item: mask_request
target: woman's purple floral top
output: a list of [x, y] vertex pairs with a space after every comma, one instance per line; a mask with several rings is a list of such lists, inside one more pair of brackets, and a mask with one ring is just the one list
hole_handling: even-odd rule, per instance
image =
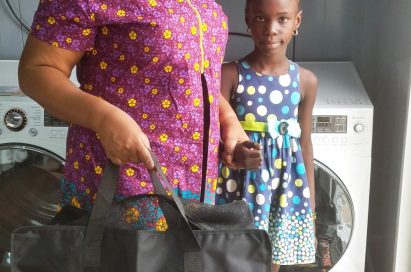
[[[135, 119], [150, 140], [152, 149], [157, 156], [168, 178], [182, 197], [200, 199], [207, 203], [213, 203], [217, 176], [217, 158], [219, 137], [218, 108], [221, 68], [227, 37], [227, 21], [221, 7], [212, 0], [124, 0], [120, 1], [106, 0], [41, 0], [33, 22], [31, 34], [53, 46], [78, 51], [86, 52], [77, 66], [77, 77], [83, 91], [102, 98], [122, 109]], [[68, 133], [64, 193], [65, 204], [90, 209], [107, 160], [96, 132], [72, 124]], [[145, 168], [140, 164], [128, 164], [120, 168], [121, 175], [116, 196], [120, 199], [128, 196], [153, 192], [151, 181]], [[206, 83], [206, 88], [202, 88], [202, 73]]]

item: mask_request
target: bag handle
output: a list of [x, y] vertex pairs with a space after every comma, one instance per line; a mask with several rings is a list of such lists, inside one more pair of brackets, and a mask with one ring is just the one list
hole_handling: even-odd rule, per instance
[[[91, 271], [100, 266], [101, 254], [101, 247], [105, 228], [110, 209], [117, 186], [119, 178], [119, 167], [108, 161], [103, 174], [102, 180], [97, 192], [96, 199], [93, 206], [87, 227], [84, 240], [83, 259], [84, 271]], [[178, 237], [180, 235], [185, 239], [179, 239], [186, 251], [198, 251], [201, 249], [187, 218], [184, 209], [183, 205], [180, 199], [175, 193], [171, 185], [162, 171], [159, 163], [153, 152], [149, 150], [155, 165], [155, 170], [149, 171], [156, 194], [160, 195], [169, 199], [174, 202], [178, 212], [173, 208], [169, 205], [164, 205], [164, 200], [159, 199], [160, 206], [168, 222], [181, 222], [180, 227], [169, 230]], [[170, 193], [171, 199], [158, 177], [159, 175]]]
[[[170, 203], [175, 205], [177, 207], [171, 207], [174, 209], [170, 209], [170, 205], [164, 205], [165, 199], [159, 199], [160, 206], [164, 214], [166, 219], [170, 220], [169, 225], [172, 223], [176, 223], [175, 221], [171, 221], [171, 219], [176, 219], [181, 222], [181, 218], [183, 219], [182, 226], [192, 233], [192, 230], [188, 219], [186, 215], [185, 210], [180, 198], [176, 194], [173, 189], [170, 183], [165, 175], [162, 170], [160, 164], [157, 159], [153, 152], [149, 150], [155, 166], [156, 171], [149, 171], [152, 181], [154, 188], [155, 193], [169, 200]], [[193, 243], [195, 241], [197, 243], [189, 245], [191, 249], [200, 249], [200, 248], [194, 234], [190, 239]], [[178, 216], [175, 215], [175, 208], [177, 208], [179, 212]], [[168, 194], [166, 188], [169, 192]], [[159, 179], [160, 176], [161, 182]], [[192, 238], [196, 240], [191, 239]]]

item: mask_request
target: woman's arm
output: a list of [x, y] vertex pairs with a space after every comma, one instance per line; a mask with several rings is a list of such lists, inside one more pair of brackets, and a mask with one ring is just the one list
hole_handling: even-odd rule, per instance
[[224, 144], [224, 149], [221, 155], [223, 161], [227, 166], [236, 168], [257, 169], [261, 164], [261, 158], [260, 151], [261, 147], [257, 144], [250, 141], [247, 135], [241, 125], [234, 111], [228, 101], [229, 101], [231, 95], [231, 91], [237, 88], [238, 84], [238, 72], [234, 63], [228, 63], [222, 65], [222, 78], [219, 111], [220, 116], [221, 138]]
[[143, 162], [147, 168], [153, 168], [153, 163], [147, 149], [149, 143], [147, 138], [138, 125], [128, 114], [104, 100], [80, 90], [68, 79], [75, 64], [83, 57], [84, 52], [72, 51], [52, 46], [29, 35], [19, 65], [19, 83], [22, 91], [40, 104], [55, 117], [90, 129], [97, 132], [107, 156], [116, 164], [122, 164], [129, 161], [136, 162]]
[[312, 113], [316, 97], [317, 91], [318, 82], [316, 76], [310, 71], [300, 67], [301, 90], [302, 100], [299, 106], [299, 121], [301, 128], [302, 133], [300, 141], [302, 150], [303, 157], [307, 175], [311, 198], [311, 206], [314, 212], [315, 210], [315, 191], [314, 168], [313, 148], [312, 143], [311, 137], [312, 127]]

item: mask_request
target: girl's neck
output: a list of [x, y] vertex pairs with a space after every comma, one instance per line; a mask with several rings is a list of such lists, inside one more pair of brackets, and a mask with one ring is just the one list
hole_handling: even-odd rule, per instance
[[286, 74], [289, 69], [289, 62], [288, 58], [284, 55], [280, 57], [276, 56], [277, 57], [267, 56], [263, 55], [255, 51], [254, 51], [245, 57], [246, 62], [253, 68], [253, 70], [261, 74], [270, 75], [276, 76]]

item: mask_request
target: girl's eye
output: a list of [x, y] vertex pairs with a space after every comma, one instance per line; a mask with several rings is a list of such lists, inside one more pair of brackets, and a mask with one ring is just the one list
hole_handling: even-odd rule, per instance
[[256, 21], [260, 22], [264, 22], [265, 21], [264, 17], [260, 16], [257, 16], [256, 19]]
[[280, 17], [279, 20], [281, 23], [284, 23], [288, 21], [288, 18], [284, 17]]

